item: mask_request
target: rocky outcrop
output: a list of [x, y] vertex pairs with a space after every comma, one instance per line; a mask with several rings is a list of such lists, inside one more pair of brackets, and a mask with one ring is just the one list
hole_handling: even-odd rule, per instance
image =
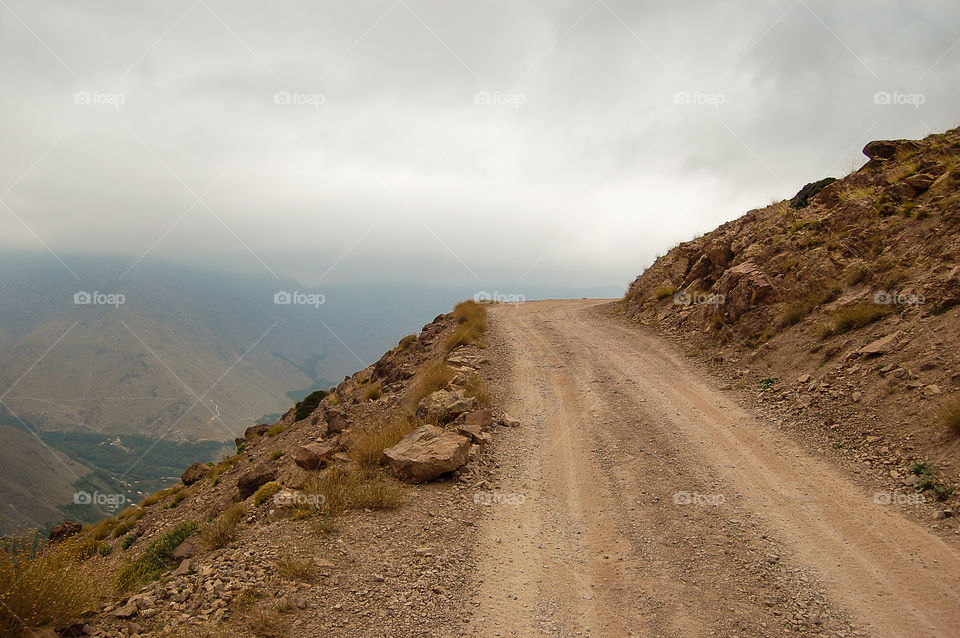
[[247, 428], [244, 433], [244, 438], [248, 440], [258, 437], [262, 436], [270, 429], [270, 425], [266, 424], [256, 424], [258, 425], [251, 426]]
[[460, 393], [447, 390], [438, 390], [423, 398], [418, 405], [416, 412], [416, 417], [424, 421], [443, 424], [451, 422], [461, 414], [475, 409], [477, 405], [476, 399], [464, 396]]
[[255, 493], [260, 487], [267, 483], [276, 479], [276, 471], [263, 464], [252, 467], [239, 477], [237, 481], [237, 486], [240, 499], [245, 500]]
[[204, 463], [197, 462], [193, 464], [184, 471], [181, 476], [181, 481], [185, 486], [189, 486], [203, 479], [208, 474], [210, 469], [209, 466]]
[[57, 543], [70, 537], [77, 534], [82, 531], [82, 524], [73, 520], [67, 520], [57, 525], [51, 529], [48, 539], [50, 543]]
[[415, 430], [403, 438], [398, 444], [383, 451], [383, 457], [390, 467], [402, 480], [413, 483], [422, 483], [457, 469], [467, 462], [472, 439], [455, 432], [430, 425], [425, 425]]

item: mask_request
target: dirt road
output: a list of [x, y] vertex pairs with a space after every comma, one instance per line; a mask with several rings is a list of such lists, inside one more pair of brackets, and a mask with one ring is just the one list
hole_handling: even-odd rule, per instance
[[594, 300], [501, 305], [491, 310], [490, 354], [507, 370], [502, 400], [523, 425], [495, 443], [501, 466], [499, 477], [486, 488], [502, 503], [492, 505], [480, 528], [481, 585], [469, 634], [492, 636], [780, 636], [785, 635], [960, 636], [960, 556], [957, 549], [901, 514], [905, 505], [885, 504], [824, 459], [809, 455], [798, 443], [750, 415], [677, 354], [674, 346], [602, 313]]

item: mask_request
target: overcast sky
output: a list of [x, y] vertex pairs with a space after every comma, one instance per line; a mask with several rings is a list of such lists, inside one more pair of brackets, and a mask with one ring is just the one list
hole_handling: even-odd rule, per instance
[[298, 277], [306, 283], [372, 280], [459, 283], [626, 284], [659, 253], [748, 210], [793, 195], [804, 183], [828, 175], [841, 176], [864, 162], [860, 149], [870, 139], [925, 136], [960, 124], [960, 4], [954, 1], [738, 2], [387, 0], [321, 2], [0, 0], [0, 250], [52, 250], [70, 267], [70, 253], [129, 254], [131, 266], [143, 255]]

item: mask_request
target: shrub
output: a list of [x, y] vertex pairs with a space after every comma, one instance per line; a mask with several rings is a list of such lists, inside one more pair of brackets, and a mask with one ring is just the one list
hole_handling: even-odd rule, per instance
[[943, 425], [950, 431], [955, 434], [960, 435], [960, 398], [956, 398], [945, 403], [941, 408], [940, 414]]
[[280, 450], [274, 450], [270, 456], [271, 461], [275, 461], [284, 456], [284, 452]]
[[133, 545], [137, 538], [137, 534], [130, 533], [125, 536], [121, 541], [121, 548], [124, 550], [129, 549], [129, 547]]
[[654, 299], [659, 300], [673, 295], [677, 293], [680, 289], [675, 286], [663, 286], [654, 290], [653, 295]]
[[187, 497], [187, 491], [180, 491], [174, 494], [169, 503], [165, 506], [167, 509], [171, 509], [177, 507], [177, 505]]
[[299, 580], [308, 582], [316, 578], [318, 570], [316, 563], [312, 559], [288, 555], [281, 558], [275, 562], [275, 568], [276, 572], [282, 579], [291, 580]]
[[116, 519], [112, 518], [106, 518], [89, 529], [90, 538], [99, 541], [107, 537], [116, 523]]
[[891, 311], [890, 307], [871, 303], [861, 303], [841, 309], [833, 317], [831, 323], [820, 327], [817, 335], [822, 339], [865, 326], [883, 317]]
[[298, 421], [305, 419], [317, 408], [321, 400], [327, 396], [329, 392], [325, 390], [318, 390], [309, 394], [302, 400], [295, 404], [295, 420]]
[[414, 410], [421, 400], [428, 395], [447, 386], [454, 376], [454, 372], [444, 361], [435, 360], [423, 365], [410, 389], [408, 396], [408, 404]]
[[417, 336], [415, 334], [411, 334], [404, 337], [400, 340], [398, 344], [398, 348], [400, 351], [404, 351], [414, 344], [417, 340]]
[[286, 430], [286, 426], [281, 423], [277, 423], [271, 427], [267, 430], [266, 435], [272, 437], [276, 436], [280, 434]]
[[381, 384], [378, 383], [370, 386], [366, 391], [364, 395], [365, 399], [369, 401], [378, 399], [382, 396], [383, 392]]
[[386, 448], [393, 446], [416, 427], [416, 422], [412, 419], [401, 416], [395, 416], [385, 421], [363, 430], [354, 437], [348, 445], [348, 452], [352, 459], [361, 467], [374, 467], [379, 464], [382, 452]]
[[459, 325], [448, 338], [445, 345], [448, 352], [459, 346], [479, 343], [483, 333], [487, 330], [486, 313], [486, 307], [471, 300], [458, 303], [454, 308], [453, 315]]
[[70, 539], [56, 545], [45, 545], [45, 539], [38, 533], [29, 529], [0, 537], [0, 636], [19, 636], [24, 627], [61, 626], [76, 619], [84, 611], [99, 607], [99, 594], [102, 590], [102, 574], [82, 565], [78, 540]]
[[335, 406], [340, 404], [341, 402], [340, 398], [334, 393], [332, 391], [329, 395], [328, 402], [329, 400], [330, 405]]
[[189, 520], [176, 526], [151, 542], [137, 559], [124, 565], [117, 574], [116, 581], [117, 589], [122, 592], [130, 591], [138, 586], [156, 579], [162, 575], [167, 570], [166, 563], [174, 549], [197, 530], [199, 524]]
[[136, 521], [127, 520], [117, 525], [113, 530], [112, 534], [114, 538], [118, 538], [126, 534], [131, 531], [134, 526]]
[[183, 486], [175, 486], [160, 490], [144, 498], [139, 507], [148, 507], [157, 503], [169, 496], [177, 493], [181, 490]]
[[815, 182], [806, 184], [790, 201], [790, 207], [795, 209], [804, 208], [809, 205], [809, 200], [814, 197], [827, 186], [838, 180], [832, 177], [827, 177]]
[[241, 457], [237, 454], [232, 456], [224, 458], [208, 472], [208, 477], [215, 483], [219, 482], [219, 477], [224, 473], [230, 470], [238, 463]]
[[259, 488], [257, 492], [254, 495], [253, 502], [254, 506], [259, 506], [266, 502], [270, 499], [282, 489], [282, 487], [277, 481], [270, 481]]
[[391, 509], [398, 504], [402, 495], [402, 486], [393, 478], [379, 474], [369, 473], [356, 483], [351, 496], [351, 506], [359, 508], [376, 509]]
[[775, 377], [768, 377], [761, 380], [760, 385], [761, 389], [766, 390], [773, 388], [780, 380], [779, 378]]
[[245, 509], [242, 503], [234, 503], [218, 516], [204, 524], [200, 531], [200, 540], [207, 549], [215, 549], [225, 546], [236, 538], [238, 527], [245, 513]]

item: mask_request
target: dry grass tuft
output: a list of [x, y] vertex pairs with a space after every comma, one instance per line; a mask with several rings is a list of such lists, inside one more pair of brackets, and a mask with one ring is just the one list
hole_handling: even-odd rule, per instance
[[315, 579], [318, 573], [318, 568], [315, 562], [311, 558], [288, 555], [281, 558], [275, 562], [275, 568], [276, 572], [282, 579], [309, 582]]
[[464, 345], [479, 344], [483, 334], [487, 330], [486, 309], [483, 305], [471, 300], [467, 300], [459, 303], [454, 307], [453, 314], [459, 325], [446, 341], [446, 350], [450, 351], [457, 347]]
[[429, 394], [446, 387], [456, 374], [444, 361], [436, 360], [425, 364], [421, 368], [409, 391], [407, 402], [410, 409], [415, 410], [420, 401]]
[[381, 384], [377, 383], [372, 385], [365, 391], [364, 396], [365, 400], [374, 401], [380, 398], [383, 394], [383, 390]]
[[356, 464], [361, 467], [375, 467], [379, 464], [383, 450], [396, 444], [407, 434], [414, 430], [417, 424], [413, 419], [400, 415], [394, 415], [386, 420], [360, 432], [352, 439], [348, 445], [347, 451]]
[[102, 574], [83, 565], [79, 539], [70, 539], [58, 545], [45, 546], [45, 539], [34, 530], [11, 533], [0, 540], [0, 636], [19, 636], [24, 627], [59, 626], [73, 620], [86, 610], [98, 607], [100, 592], [105, 590]]
[[841, 334], [867, 325], [889, 314], [892, 310], [890, 306], [881, 305], [870, 303], [861, 303], [843, 308], [834, 315], [830, 323], [822, 325], [819, 329], [817, 336], [822, 340], [834, 335]]
[[955, 398], [946, 402], [941, 408], [940, 414], [942, 423], [952, 434], [960, 435], [960, 398]]
[[246, 512], [245, 507], [240, 503], [235, 503], [230, 506], [219, 515], [204, 525], [200, 530], [200, 538], [203, 545], [210, 550], [223, 547], [236, 539], [239, 526]]

